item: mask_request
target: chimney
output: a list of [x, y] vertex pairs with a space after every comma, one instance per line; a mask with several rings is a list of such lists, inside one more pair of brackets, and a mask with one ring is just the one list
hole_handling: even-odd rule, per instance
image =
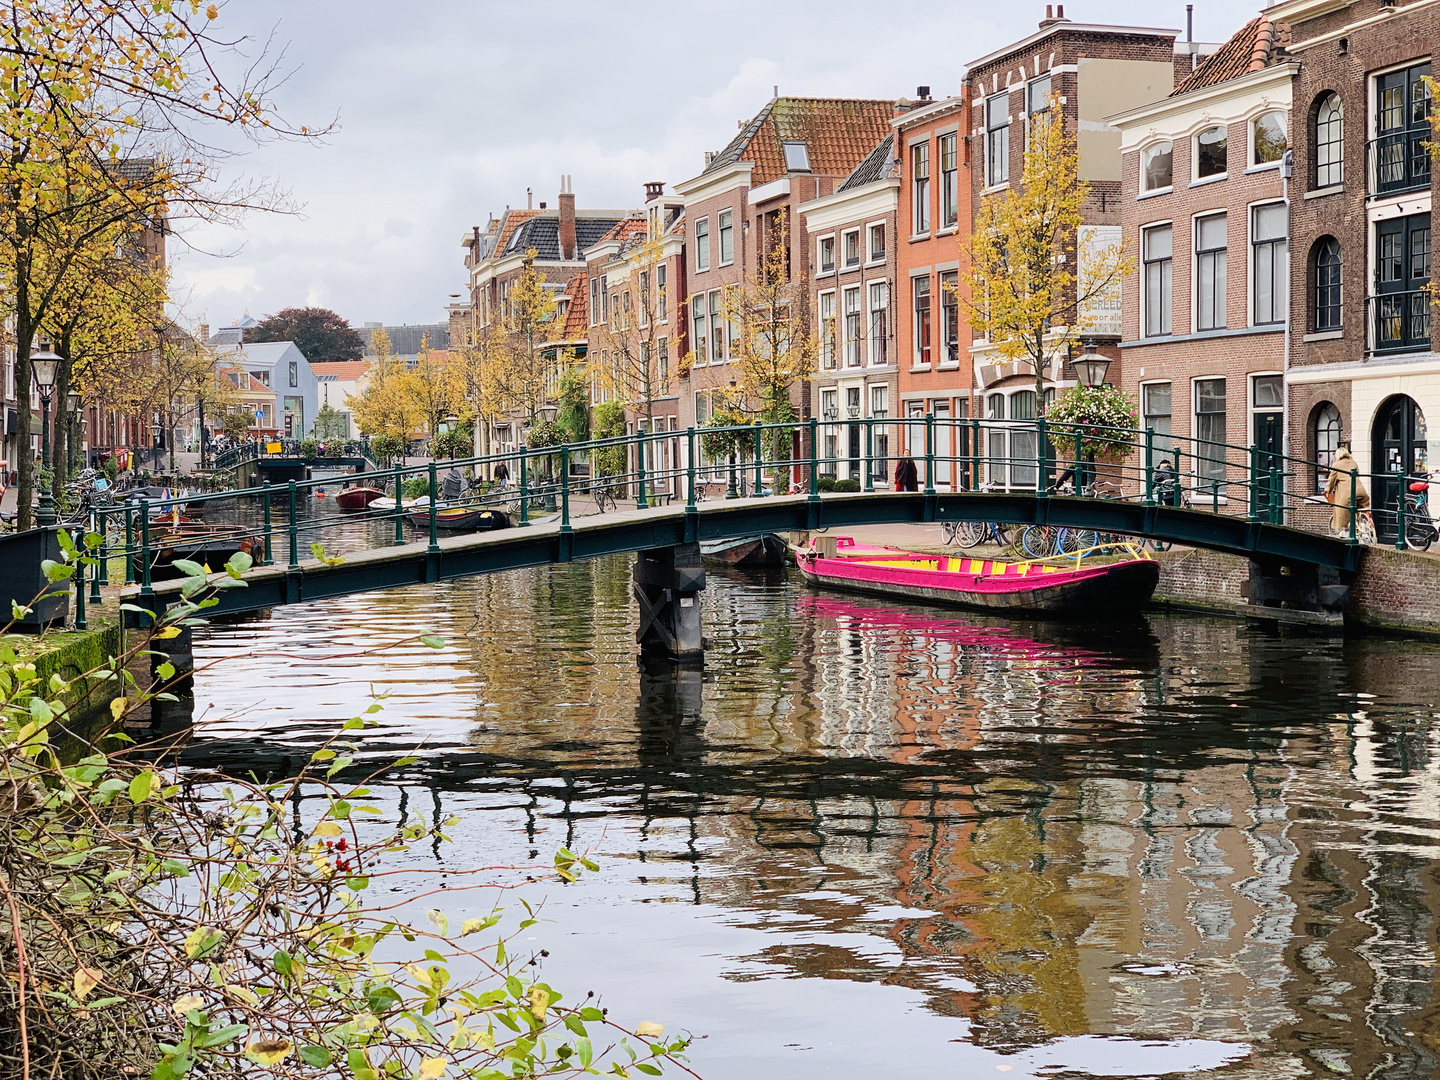
[[646, 182], [644, 186], [645, 188], [645, 201], [648, 203], [660, 198], [663, 194], [664, 182]]
[[576, 221], [575, 214], [575, 201], [572, 189], [572, 177], [567, 174], [561, 176], [561, 190], [558, 196], [559, 223], [558, 234], [561, 259], [565, 261], [574, 261], [577, 257]]
[[527, 186], [527, 210], [533, 209], [533, 192], [531, 188]]
[[542, 200], [539, 204], [539, 208], [542, 212], [547, 209], [547, 205], [546, 201]]
[[1063, 4], [1058, 4], [1056, 7], [1056, 17], [1057, 21], [1065, 21], [1066, 19], [1064, 12], [1064, 8]]
[[931, 88], [928, 86], [918, 86], [916, 92], [917, 102], [923, 103], [931, 101]]
[[209, 341], [210, 333], [210, 329], [209, 324], [203, 323], [199, 323], [197, 330], [198, 338], [202, 344]]

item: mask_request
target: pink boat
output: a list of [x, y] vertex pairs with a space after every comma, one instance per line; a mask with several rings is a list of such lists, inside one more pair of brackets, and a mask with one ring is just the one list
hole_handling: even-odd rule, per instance
[[797, 564], [808, 583], [823, 587], [984, 610], [1010, 615], [1055, 616], [1107, 619], [1134, 615], [1147, 604], [1159, 580], [1159, 563], [1133, 548], [1136, 557], [1103, 563], [993, 560], [916, 553], [855, 543], [850, 537], [817, 537], [813, 545], [797, 552]]

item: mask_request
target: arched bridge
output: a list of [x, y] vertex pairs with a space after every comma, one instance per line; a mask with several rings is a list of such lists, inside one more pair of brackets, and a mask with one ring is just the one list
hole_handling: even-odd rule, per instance
[[[556, 520], [497, 531], [450, 536], [353, 552], [334, 565], [315, 559], [256, 567], [246, 574], [247, 587], [220, 591], [213, 615], [236, 614], [293, 603], [321, 601], [360, 592], [450, 580], [520, 568], [766, 533], [957, 520], [1042, 524], [1146, 537], [1256, 559], [1350, 571], [1357, 568], [1363, 549], [1339, 539], [1291, 527], [1222, 514], [1119, 500], [1037, 495], [1033, 492], [994, 493], [970, 492], [917, 493], [861, 492], [718, 500], [578, 517], [568, 524]], [[158, 611], [178, 599], [181, 582], [171, 581], [127, 589], [126, 602]]]

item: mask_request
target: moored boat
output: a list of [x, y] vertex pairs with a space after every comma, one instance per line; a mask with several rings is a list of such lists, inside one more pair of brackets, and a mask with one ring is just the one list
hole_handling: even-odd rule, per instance
[[798, 566], [808, 583], [823, 587], [989, 611], [1009, 615], [1081, 617], [1103, 619], [1132, 616], [1147, 604], [1158, 582], [1159, 564], [1138, 548], [1126, 548], [1129, 557], [1107, 562], [1069, 558], [1060, 563], [1040, 560], [1010, 562], [962, 557], [928, 555], [860, 544], [847, 537], [823, 537], [820, 543], [797, 551]]
[[[150, 575], [152, 581], [168, 580], [185, 576], [173, 567], [175, 560], [189, 560], [209, 567], [212, 572], [218, 572], [235, 553], [243, 552], [254, 557], [260, 549], [261, 541], [238, 530], [221, 526], [207, 526], [184, 518], [150, 537], [151, 560]], [[133, 556], [135, 577], [140, 580], [143, 570], [142, 552], [136, 551]]]
[[338, 508], [343, 511], [357, 511], [366, 509], [374, 502], [384, 496], [384, 492], [377, 488], [365, 486], [347, 488], [335, 493], [334, 500]]
[[[510, 527], [510, 518], [502, 511], [488, 508], [456, 507], [439, 506], [435, 513], [436, 529], [455, 532], [485, 531]], [[428, 506], [408, 511], [407, 516], [413, 526], [423, 529], [429, 529], [430, 513]]]
[[700, 546], [702, 560], [716, 564], [743, 568], [776, 567], [784, 564], [788, 547], [781, 537], [772, 533], [755, 536], [713, 541], [701, 541]]

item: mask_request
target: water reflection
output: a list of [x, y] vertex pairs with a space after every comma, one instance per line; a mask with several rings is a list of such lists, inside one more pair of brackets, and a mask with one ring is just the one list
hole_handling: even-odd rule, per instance
[[[603, 874], [553, 898], [567, 964], [646, 1012], [712, 1034], [696, 1057], [705, 1076], [736, 1076], [785, 1061], [786, 1075], [963, 1075], [1005, 1067], [1016, 1075], [1148, 1075], [1226, 1067], [1225, 1076], [1357, 1075], [1391, 1079], [1435, 1076], [1436, 744], [1440, 649], [1381, 639], [1274, 638], [1229, 621], [1167, 617], [1113, 629], [1020, 624], [809, 592], [784, 579], [714, 577], [704, 602], [710, 649], [703, 671], [636, 661], [626, 561], [615, 559], [367, 596], [211, 631], [197, 658], [254, 650], [197, 676], [197, 701], [210, 718], [194, 760], [283, 773], [375, 691], [390, 695], [364, 750], [379, 760], [424, 740], [426, 756], [387, 792], [392, 807], [461, 814], [463, 844], [442, 857], [480, 863], [548, 857], [558, 844], [599, 845]], [[440, 654], [414, 643], [369, 657], [364, 648], [430, 629], [451, 641]]]

